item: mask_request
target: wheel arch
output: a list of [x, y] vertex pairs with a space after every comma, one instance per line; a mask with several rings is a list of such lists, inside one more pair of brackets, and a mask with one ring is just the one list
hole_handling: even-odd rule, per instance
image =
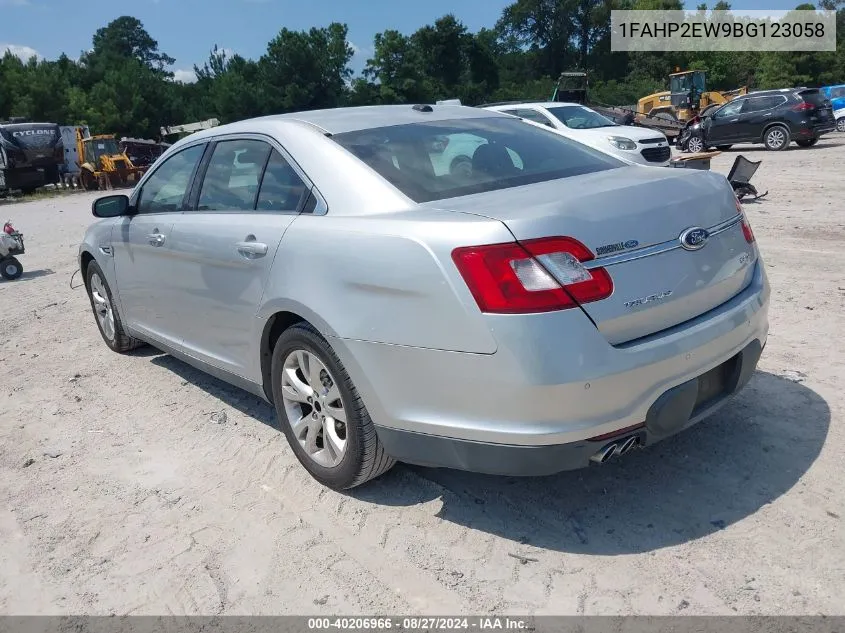
[[792, 136], [792, 132], [790, 129], [788, 124], [783, 122], [777, 121], [773, 121], [764, 126], [760, 136], [760, 142], [763, 142], [763, 140], [768, 131], [774, 127], [780, 127], [786, 129], [790, 137]]
[[87, 289], [88, 280], [87, 282], [87, 270], [91, 262], [97, 260], [88, 248], [84, 248], [81, 252], [79, 256], [79, 261], [80, 271], [82, 275], [83, 281]]
[[298, 302], [287, 300], [266, 304], [258, 315], [263, 322], [259, 347], [262, 390], [269, 402], [273, 403], [272, 392], [271, 370], [273, 350], [280, 335], [290, 327], [299, 323], [306, 323], [312, 326], [325, 338], [336, 337], [334, 329], [323, 319], [306, 306]]

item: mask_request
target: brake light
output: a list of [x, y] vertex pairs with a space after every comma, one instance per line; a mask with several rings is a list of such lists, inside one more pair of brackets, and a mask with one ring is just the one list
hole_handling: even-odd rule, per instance
[[753, 244], [756, 240], [743, 208], [739, 200], [735, 199], [736, 207], [741, 216], [741, 226], [746, 243]]
[[613, 293], [612, 279], [604, 268], [586, 269], [582, 263], [594, 259], [593, 253], [579, 241], [568, 237], [554, 237], [518, 242], [456, 248], [452, 254], [453, 260], [482, 312], [510, 314], [557, 311], [576, 307], [580, 304], [607, 298]]
[[791, 110], [799, 112], [802, 111], [812, 110], [816, 107], [812, 104], [807, 102], [803, 102], [796, 105], [791, 108]]

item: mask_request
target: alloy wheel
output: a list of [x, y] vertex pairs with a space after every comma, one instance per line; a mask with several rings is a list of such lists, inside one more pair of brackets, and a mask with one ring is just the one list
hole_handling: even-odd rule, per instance
[[769, 131], [767, 135], [769, 146], [773, 149], [777, 149], [781, 148], [784, 144], [786, 137], [782, 129], [776, 127]]
[[97, 272], [91, 276], [90, 285], [90, 291], [94, 306], [95, 315], [102, 331], [109, 341], [113, 341], [115, 337], [115, 322], [113, 309], [104, 283]]
[[312, 352], [300, 349], [290, 353], [285, 360], [282, 372], [282, 397], [285, 410], [293, 435], [310, 459], [323, 467], [332, 468], [340, 464], [345, 454], [347, 445], [347, 412], [336, 381], [324, 363]]
[[689, 139], [687, 143], [687, 149], [692, 153], [696, 153], [704, 151], [704, 145], [703, 141], [700, 137], [694, 136]]

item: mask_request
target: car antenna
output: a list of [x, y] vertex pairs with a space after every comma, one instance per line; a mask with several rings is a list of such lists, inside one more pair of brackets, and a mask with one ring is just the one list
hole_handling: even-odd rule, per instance
[[413, 110], [425, 113], [429, 113], [434, 111], [433, 110], [432, 106], [425, 104], [417, 104], [413, 106]]

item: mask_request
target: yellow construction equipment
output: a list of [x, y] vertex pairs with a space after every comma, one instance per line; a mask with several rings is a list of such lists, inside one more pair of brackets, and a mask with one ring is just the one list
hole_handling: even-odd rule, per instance
[[114, 135], [104, 135], [84, 136], [84, 128], [76, 127], [76, 140], [79, 164], [81, 171], [80, 177], [82, 186], [87, 190], [106, 189], [136, 183], [145, 171], [144, 167], [136, 167], [125, 152], [120, 151], [117, 139]]
[[675, 121], [686, 122], [710, 105], [726, 103], [737, 97], [748, 93], [748, 86], [729, 91], [708, 91], [706, 87], [706, 72], [702, 70], [693, 70], [673, 73], [669, 76], [669, 91], [655, 93], [639, 99], [637, 106], [638, 114]]

